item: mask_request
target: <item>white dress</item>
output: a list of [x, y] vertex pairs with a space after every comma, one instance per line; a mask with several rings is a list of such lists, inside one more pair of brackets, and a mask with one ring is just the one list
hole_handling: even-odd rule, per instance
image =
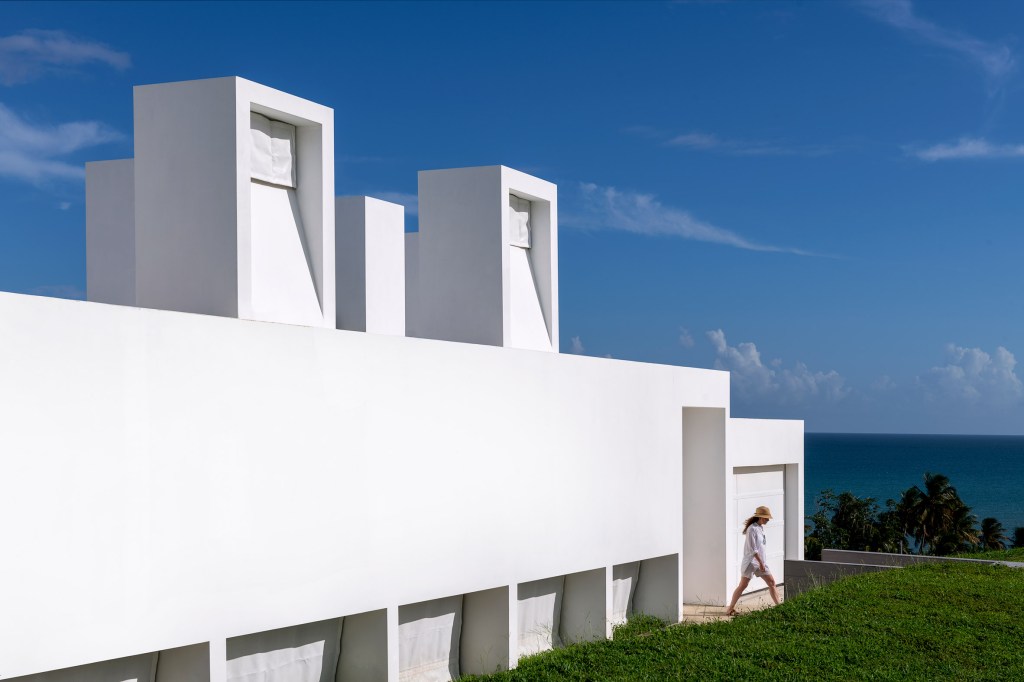
[[[762, 577], [772, 575], [767, 563], [766, 548], [766, 539], [764, 529], [759, 523], [755, 522], [747, 528], [743, 559], [741, 565], [742, 575], [748, 579], [755, 576]], [[755, 556], [759, 556], [766, 570], [762, 572]]]

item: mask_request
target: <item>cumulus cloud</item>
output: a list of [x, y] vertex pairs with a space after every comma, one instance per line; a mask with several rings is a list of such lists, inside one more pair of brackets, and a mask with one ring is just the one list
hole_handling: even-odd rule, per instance
[[103, 44], [74, 37], [62, 31], [46, 30], [28, 30], [21, 33], [0, 38], [0, 83], [8, 86], [28, 82], [52, 72], [59, 72], [93, 63], [103, 64], [120, 71], [131, 67], [131, 59], [128, 54], [113, 49]]
[[926, 161], [934, 161], [954, 159], [976, 159], [1015, 158], [1024, 157], [1024, 144], [995, 144], [981, 138], [963, 137], [953, 143], [942, 143], [922, 148], [908, 147], [904, 150], [910, 155]]
[[983, 404], [995, 406], [1015, 405], [1024, 395], [1024, 387], [1015, 372], [1017, 361], [1010, 351], [1000, 345], [992, 355], [980, 348], [968, 348], [949, 343], [946, 348], [948, 359], [947, 365], [933, 367], [918, 380], [928, 398], [934, 400], [946, 400], [971, 404]]
[[897, 383], [888, 375], [882, 375], [873, 382], [872, 381], [871, 388], [880, 392], [884, 392], [896, 390], [898, 387]]
[[407, 193], [388, 191], [378, 192], [372, 195], [375, 198], [394, 203], [404, 206], [406, 211], [410, 215], [418, 215], [418, 195], [414, 193]]
[[103, 124], [92, 121], [63, 123], [55, 126], [34, 124], [26, 121], [4, 105], [0, 103], [0, 175], [35, 183], [53, 179], [81, 179], [84, 175], [84, 169], [81, 165], [69, 163], [58, 158], [79, 150], [121, 139], [121, 135]]
[[585, 348], [579, 336], [575, 336], [571, 338], [570, 347], [570, 353], [580, 355], [585, 354]]
[[1006, 45], [994, 42], [987, 42], [956, 30], [945, 28], [916, 15], [910, 0], [862, 0], [861, 5], [870, 16], [884, 23], [901, 30], [921, 41], [950, 51], [957, 54], [980, 67], [989, 78], [993, 87], [998, 88], [1016, 68], [1016, 59], [1012, 50]]
[[620, 230], [637, 234], [660, 236], [673, 236], [693, 240], [719, 244], [752, 251], [789, 253], [808, 256], [813, 254], [802, 250], [762, 244], [751, 241], [733, 232], [699, 220], [686, 211], [662, 205], [653, 195], [619, 190], [613, 187], [602, 187], [592, 183], [580, 183], [587, 217], [587, 225], [596, 228]]
[[707, 336], [716, 351], [715, 369], [730, 371], [733, 388], [741, 399], [771, 398], [781, 403], [801, 403], [813, 400], [836, 403], [846, 397], [850, 391], [845, 385], [845, 379], [834, 370], [827, 372], [812, 372], [804, 363], [798, 362], [791, 368], [783, 368], [781, 360], [775, 359], [765, 365], [755, 343], [743, 342], [735, 346], [729, 346], [723, 330], [707, 331]]
[[680, 345], [685, 348], [692, 348], [695, 344], [694, 340], [691, 334], [688, 329], [684, 328], [680, 328], [679, 341]]

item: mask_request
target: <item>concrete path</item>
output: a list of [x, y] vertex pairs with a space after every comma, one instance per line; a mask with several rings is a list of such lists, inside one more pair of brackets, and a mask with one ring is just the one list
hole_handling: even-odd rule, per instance
[[[704, 623], [732, 619], [724, 614], [726, 607], [695, 604], [684, 604], [683, 613], [683, 623]], [[766, 588], [744, 595], [740, 600], [737, 606], [737, 611], [740, 615], [773, 606], [772, 602]], [[785, 599], [785, 586], [778, 586], [780, 598]]]

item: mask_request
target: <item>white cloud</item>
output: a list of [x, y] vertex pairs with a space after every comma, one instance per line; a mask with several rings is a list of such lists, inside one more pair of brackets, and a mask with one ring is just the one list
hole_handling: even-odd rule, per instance
[[733, 386], [741, 399], [769, 398], [781, 403], [801, 403], [813, 400], [817, 401], [838, 402], [847, 396], [850, 391], [845, 385], [845, 379], [834, 370], [827, 372], [812, 372], [804, 363], [798, 362], [791, 368], [783, 368], [780, 360], [774, 360], [765, 365], [755, 344], [751, 342], [744, 342], [734, 346], [728, 345], [724, 332], [720, 329], [706, 332], [716, 352], [715, 368], [730, 371]]
[[951, 144], [947, 143], [938, 144], [925, 148], [906, 148], [907, 153], [925, 161], [933, 161], [953, 159], [977, 159], [1010, 158], [1024, 157], [1024, 144], [994, 144], [984, 139], [964, 137]]
[[613, 187], [603, 187], [590, 183], [581, 183], [584, 205], [589, 217], [586, 221], [573, 221], [578, 224], [596, 228], [620, 230], [637, 234], [657, 236], [673, 236], [698, 241], [720, 244], [753, 251], [789, 253], [800, 255], [815, 255], [805, 251], [755, 243], [733, 232], [699, 220], [686, 211], [662, 205], [653, 195], [619, 190]]
[[696, 132], [675, 136], [668, 141], [668, 145], [699, 149], [711, 149], [720, 146], [722, 143], [716, 135]]
[[684, 328], [680, 328], [679, 341], [680, 345], [685, 348], [692, 348], [695, 344], [694, 340], [688, 329]]
[[8, 86], [30, 81], [52, 72], [57, 72], [92, 63], [104, 64], [118, 70], [124, 70], [131, 66], [131, 57], [126, 53], [117, 51], [101, 43], [80, 39], [61, 31], [45, 30], [28, 30], [17, 34], [0, 38], [0, 83]]
[[62, 211], [66, 211], [70, 209], [72, 204], [68, 201], [62, 201], [58, 203], [58, 209]]
[[375, 198], [390, 202], [399, 204], [405, 207], [406, 211], [409, 215], [418, 215], [418, 194], [386, 191], [384, 192], [378, 192], [372, 195]]
[[898, 388], [897, 383], [888, 375], [882, 375], [873, 382], [872, 381], [871, 388], [880, 392], [885, 392], [895, 390]]
[[575, 336], [571, 338], [570, 348], [570, 352], [573, 354], [581, 355], [585, 353], [585, 348], [579, 336]]
[[57, 158], [82, 149], [121, 139], [121, 135], [103, 124], [96, 122], [73, 122], [50, 126], [29, 123], [0, 103], [0, 175], [36, 183], [51, 179], [79, 179], [84, 177], [84, 169], [81, 165], [68, 163]]
[[795, 146], [770, 142], [729, 139], [724, 139], [713, 133], [691, 132], [672, 137], [666, 142], [670, 146], [705, 151], [714, 151], [736, 156], [820, 156], [830, 153], [830, 149], [819, 146]]
[[949, 361], [946, 365], [933, 367], [918, 380], [927, 398], [934, 400], [947, 400], [972, 404], [985, 404], [995, 406], [1004, 406], [1017, 403], [1024, 394], [1024, 387], [1015, 372], [1016, 359], [1010, 351], [1000, 345], [991, 355], [980, 348], [968, 348], [949, 343], [946, 349]]
[[954, 52], [977, 64], [991, 80], [993, 85], [997, 87], [1013, 72], [1016, 66], [1016, 59], [1011, 49], [1003, 44], [986, 42], [956, 30], [944, 28], [915, 15], [912, 3], [908, 0], [864, 0], [861, 4], [871, 16], [891, 26], [907, 32], [922, 41]]

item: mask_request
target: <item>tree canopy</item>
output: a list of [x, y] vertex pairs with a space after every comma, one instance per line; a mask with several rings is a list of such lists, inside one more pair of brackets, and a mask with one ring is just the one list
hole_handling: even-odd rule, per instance
[[[983, 520], [979, 529], [977, 518], [963, 501], [947, 476], [936, 473], [924, 473], [923, 485], [908, 488], [896, 499], [888, 499], [883, 509], [874, 498], [857, 496], [850, 492], [835, 493], [831, 488], [823, 491], [815, 498], [816, 512], [808, 518], [809, 531], [805, 540], [805, 556], [810, 559], [820, 559], [823, 548], [889, 552], [914, 553], [942, 556], [979, 549], [1005, 549], [1009, 543], [1006, 531], [998, 520], [990, 517]], [[1024, 529], [1017, 528], [1015, 540], [1019, 546], [1024, 544]]]

